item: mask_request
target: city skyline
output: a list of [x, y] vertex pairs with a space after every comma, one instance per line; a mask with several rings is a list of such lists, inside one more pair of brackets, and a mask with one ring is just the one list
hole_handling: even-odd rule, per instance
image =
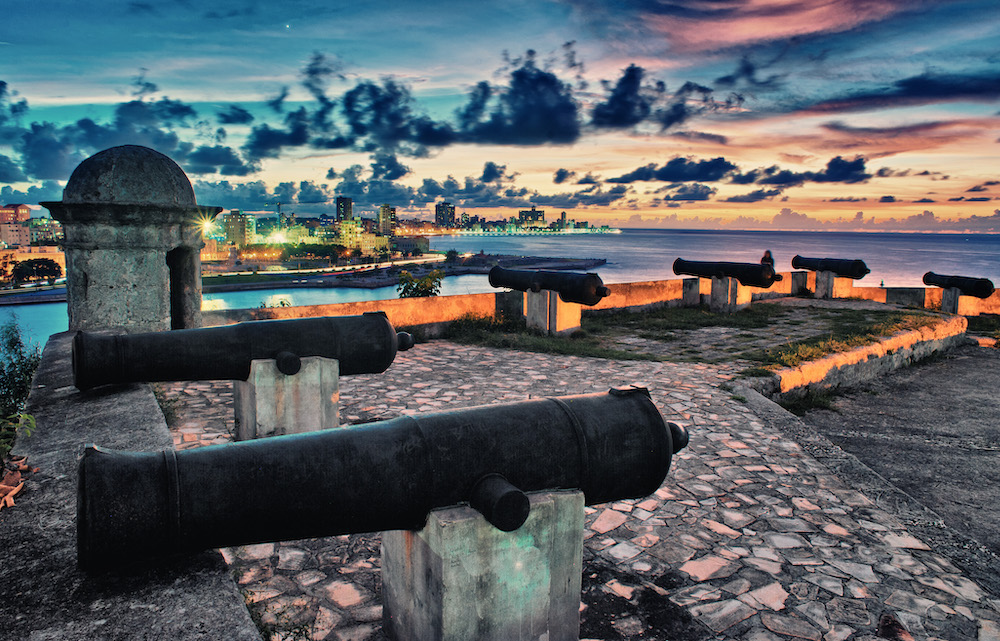
[[750, 0], [605, 3], [594, 0], [517, 1], [496, 7], [461, 1], [398, 6], [384, 2], [343, 4], [297, 0], [276, 6], [250, 0], [106, 2], [99, 16], [75, 3], [43, 0], [13, 11], [0, 38], [0, 203], [57, 201], [71, 170], [85, 157], [116, 144], [144, 144], [171, 156], [186, 170], [201, 204], [264, 212], [281, 200], [286, 210], [308, 215], [334, 212], [336, 196], [350, 197], [364, 211], [389, 202], [401, 216], [434, 220], [435, 205], [445, 200], [473, 216], [534, 206], [617, 227], [681, 227], [890, 229], [1000, 231], [1000, 6], [994, 0]]

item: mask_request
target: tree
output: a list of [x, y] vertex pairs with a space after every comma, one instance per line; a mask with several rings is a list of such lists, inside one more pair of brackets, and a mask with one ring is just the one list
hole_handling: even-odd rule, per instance
[[456, 249], [449, 249], [445, 255], [445, 263], [453, 263], [457, 262], [459, 255]]
[[16, 263], [14, 251], [4, 251], [0, 253], [0, 282], [8, 282], [12, 277], [12, 268]]
[[399, 285], [396, 287], [400, 298], [437, 296], [439, 292], [442, 278], [445, 276], [440, 270], [435, 270], [423, 277], [418, 279], [411, 272], [403, 270], [399, 276]]
[[48, 258], [42, 258], [40, 259], [32, 259], [15, 263], [12, 272], [12, 277], [15, 282], [23, 282], [32, 280], [47, 279], [51, 282], [62, 276], [62, 269], [60, 265], [53, 260]]

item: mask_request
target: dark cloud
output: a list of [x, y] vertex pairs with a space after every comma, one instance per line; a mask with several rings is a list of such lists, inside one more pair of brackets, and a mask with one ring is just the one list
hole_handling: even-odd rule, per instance
[[973, 197], [971, 198], [966, 198], [966, 202], [988, 202], [992, 200], [994, 200], [990, 197]]
[[277, 158], [284, 147], [292, 147], [301, 146], [307, 143], [309, 139], [309, 118], [307, 110], [303, 107], [286, 115], [285, 123], [286, 129], [276, 129], [266, 124], [254, 126], [243, 148], [244, 153], [252, 160], [263, 158]]
[[665, 200], [672, 201], [702, 201], [707, 200], [717, 192], [716, 189], [700, 183], [695, 183], [690, 185], [681, 185], [674, 193], [664, 198]]
[[253, 115], [244, 108], [234, 104], [227, 106], [226, 110], [217, 112], [217, 117], [220, 123], [225, 124], [250, 124], [254, 119]]
[[972, 187], [966, 190], [968, 192], [980, 192], [989, 191], [986, 185], [981, 184]]
[[576, 172], [563, 168], [558, 168], [554, 174], [553, 179], [554, 184], [561, 184], [568, 180], [576, 175]]
[[757, 169], [747, 172], [731, 174], [731, 182], [738, 184], [748, 184], [753, 183], [789, 187], [802, 185], [806, 182], [828, 182], [855, 183], [867, 181], [873, 175], [866, 171], [865, 159], [859, 156], [849, 161], [838, 155], [829, 161], [823, 171], [817, 172], [796, 172], [775, 166]]
[[210, 182], [199, 180], [192, 182], [197, 202], [206, 203], [233, 209], [250, 210], [261, 210], [270, 202], [276, 200], [274, 194], [269, 192], [263, 181], [255, 181], [239, 184], [233, 184], [228, 181]]
[[585, 176], [577, 180], [575, 184], [582, 185], [586, 185], [599, 184], [600, 181], [598, 177], [594, 176], [592, 173], [588, 172]]
[[330, 167], [332, 168], [328, 168], [326, 175], [326, 180], [331, 180], [335, 179], [338, 175], [334, 168]]
[[782, 74], [774, 74], [764, 79], [757, 78], [757, 73], [760, 68], [745, 55], [741, 60], [736, 71], [731, 74], [717, 78], [715, 82], [718, 87], [727, 88], [745, 87], [756, 90], [774, 90], [781, 87]]
[[768, 190], [760, 189], [746, 194], [734, 196], [724, 199], [724, 202], [740, 202], [744, 203], [757, 202], [775, 197], [781, 195], [781, 190], [777, 189]]
[[833, 182], [854, 183], [867, 181], [872, 175], [866, 172], [865, 163], [865, 158], [859, 156], [850, 161], [838, 156], [828, 161], [825, 171], [811, 174], [811, 180], [817, 182]]
[[493, 182], [497, 182], [512, 178], [506, 174], [506, 165], [498, 165], [491, 161], [487, 161], [484, 165], [483, 172], [480, 178], [481, 181], [486, 183]]
[[669, 134], [671, 138], [676, 138], [698, 142], [706, 142], [724, 145], [728, 144], [728, 137], [721, 135], [703, 132], [681, 131], [677, 131]]
[[284, 112], [284, 102], [289, 95], [289, 88], [286, 86], [281, 89], [278, 95], [273, 98], [266, 100], [265, 103], [272, 111], [279, 114]]
[[535, 65], [533, 51], [528, 54], [510, 74], [509, 85], [495, 89], [481, 82], [472, 90], [466, 105], [458, 111], [461, 136], [464, 142], [531, 145], [549, 143], [573, 143], [580, 136], [580, 125], [578, 119], [578, 106], [571, 87], [553, 73], [540, 69]]
[[22, 168], [25, 175], [38, 179], [67, 180], [76, 166], [86, 158], [72, 138], [51, 123], [32, 123], [21, 139], [18, 149], [22, 157]]
[[203, 146], [196, 149], [187, 156], [184, 163], [184, 168], [186, 172], [198, 174], [208, 174], [217, 173], [230, 176], [244, 176], [254, 172], [258, 168], [245, 163], [233, 149], [229, 147], [216, 145], [211, 147]]
[[347, 121], [350, 139], [360, 148], [369, 151], [380, 148], [394, 150], [408, 143], [401, 151], [414, 155], [423, 155], [422, 147], [426, 145], [437, 146], [449, 144], [457, 139], [449, 124], [435, 122], [425, 116], [414, 114], [413, 109], [414, 101], [408, 87], [386, 77], [380, 85], [370, 81], [361, 81], [344, 95], [342, 102], [342, 111]]
[[383, 152], [376, 152], [373, 156], [371, 167], [374, 179], [381, 180], [393, 181], [406, 175], [411, 172], [410, 168], [400, 163], [394, 154]]
[[158, 91], [157, 85], [147, 80], [146, 77], [147, 69], [140, 69], [139, 75], [134, 78], [131, 84], [133, 85], [132, 95], [141, 99], [142, 98]]
[[27, 178], [24, 173], [10, 158], [5, 155], [0, 154], [0, 182], [10, 183], [23, 181]]
[[878, 202], [883, 203], [892, 203], [897, 202], [897, 199], [893, 196], [891, 195], [881, 196]]
[[[660, 125], [663, 131], [673, 126], [682, 124], [694, 116], [715, 108], [711, 100], [713, 92], [711, 88], [688, 81], [674, 95], [671, 103], [655, 112], [652, 119]], [[694, 97], [697, 93], [700, 99]]]
[[311, 181], [300, 181], [298, 190], [297, 202], [301, 204], [325, 204], [331, 202], [335, 195], [329, 190], [327, 184], [322, 184], [318, 185]]
[[664, 91], [662, 84], [657, 87], [644, 87], [642, 82], [644, 72], [643, 68], [633, 64], [624, 70], [622, 76], [612, 88], [608, 82], [604, 83], [605, 88], [611, 91], [606, 101], [599, 103], [593, 108], [591, 116], [593, 124], [599, 127], [618, 128], [631, 127], [647, 119], [655, 102]]
[[807, 111], [822, 112], [844, 112], [962, 100], [989, 102], [1000, 99], [1000, 72], [993, 70], [987, 72], [971, 74], [936, 74], [929, 72], [895, 81], [888, 88], [855, 94], [818, 103], [809, 107]]
[[659, 167], [652, 163], [616, 178], [609, 178], [606, 182], [619, 183], [628, 183], [639, 181], [684, 182], [703, 181], [718, 181], [738, 167], [721, 157], [708, 160], [695, 161], [682, 157], [676, 157]]
[[916, 203], [932, 203], [936, 202], [935, 200], [928, 198], [922, 198], [918, 200], [913, 201]]
[[868, 198], [860, 197], [862, 198], [856, 197], [837, 197], [829, 199], [829, 202], [866, 202]]

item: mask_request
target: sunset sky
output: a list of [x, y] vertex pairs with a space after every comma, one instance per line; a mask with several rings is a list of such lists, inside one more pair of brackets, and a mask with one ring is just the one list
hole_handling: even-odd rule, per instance
[[402, 216], [430, 218], [435, 201], [448, 200], [460, 211], [497, 218], [534, 205], [549, 212], [621, 227], [885, 229], [1000, 232], [1000, 3], [996, 0], [635, 0], [433, 1], [412, 2], [313, 0], [100, 0], [38, 0], [7, 4], [0, 28], [0, 204], [60, 200], [66, 179], [82, 159], [121, 143], [146, 145], [173, 157], [189, 175], [200, 204], [263, 211], [329, 213], [335, 195], [354, 197], [356, 211], [369, 216], [383, 202], [396, 205]]

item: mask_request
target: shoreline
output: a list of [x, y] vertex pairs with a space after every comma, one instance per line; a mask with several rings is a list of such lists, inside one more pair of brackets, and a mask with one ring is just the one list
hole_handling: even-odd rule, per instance
[[[436, 269], [443, 271], [446, 277], [476, 274], [486, 275], [494, 265], [525, 269], [580, 270], [592, 269], [606, 263], [606, 259], [588, 259], [536, 257], [507, 255], [476, 254], [465, 259], [462, 263], [450, 264], [438, 263], [409, 265], [403, 264], [351, 272], [298, 274], [298, 273], [283, 274], [270, 280], [254, 282], [239, 282], [220, 284], [204, 284], [214, 277], [203, 274], [203, 293], [215, 293], [277, 289], [318, 288], [352, 288], [373, 289], [399, 285], [399, 271], [409, 271], [420, 278]], [[0, 306], [8, 306], [66, 302], [66, 286], [39, 288], [26, 292], [11, 290], [0, 291]]]

